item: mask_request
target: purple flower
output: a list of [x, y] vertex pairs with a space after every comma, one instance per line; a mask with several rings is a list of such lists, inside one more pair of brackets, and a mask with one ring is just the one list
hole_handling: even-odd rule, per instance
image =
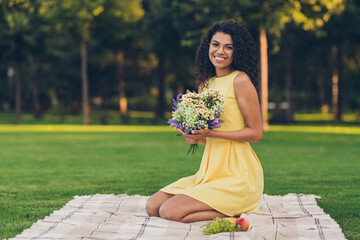
[[222, 123], [210, 123], [209, 125], [209, 129], [213, 129], [221, 127]]
[[222, 123], [221, 121], [220, 123], [220, 118], [218, 117], [214, 119], [215, 120], [210, 121], [209, 125], [209, 129], [212, 129], [221, 127]]
[[182, 123], [179, 123], [178, 122], [172, 119], [169, 119], [168, 122], [170, 125], [170, 127], [175, 126], [175, 127], [179, 127], [180, 126], [178, 125]]
[[172, 99], [173, 103], [173, 106], [172, 108], [175, 112], [178, 108], [177, 101], [174, 99]]
[[174, 100], [174, 98], [172, 99], [173, 103], [173, 106], [172, 108], [175, 112], [178, 108], [178, 103], [181, 99], [183, 94], [181, 93], [180, 92]]
[[180, 101], [182, 97], [183, 94], [181, 93], [179, 93], [176, 98], [176, 101]]
[[184, 129], [184, 125], [183, 127], [182, 123], [179, 123], [179, 127], [183, 132]]

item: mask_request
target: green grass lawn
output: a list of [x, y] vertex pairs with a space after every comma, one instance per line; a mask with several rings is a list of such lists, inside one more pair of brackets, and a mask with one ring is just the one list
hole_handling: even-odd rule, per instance
[[[62, 206], [76, 195], [84, 195], [100, 193], [121, 193], [149, 195], [166, 185], [184, 176], [194, 174], [198, 169], [201, 158], [200, 152], [193, 156], [185, 156], [188, 147], [183, 138], [177, 137], [175, 131], [161, 131], [157, 128], [147, 132], [119, 131], [86, 131], [64, 130], [43, 132], [36, 130], [27, 132], [6, 128], [0, 129], [0, 239], [14, 236]], [[265, 193], [273, 195], [292, 193], [314, 194], [322, 197], [317, 203], [339, 223], [348, 239], [360, 239], [360, 189], [360, 160], [360, 134], [309, 132], [277, 129], [277, 131], [265, 133], [262, 143], [252, 144], [263, 165], [265, 177]]]

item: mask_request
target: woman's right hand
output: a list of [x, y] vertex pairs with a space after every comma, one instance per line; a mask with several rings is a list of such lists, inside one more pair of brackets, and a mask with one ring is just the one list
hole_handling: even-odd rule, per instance
[[178, 128], [174, 128], [178, 131], [185, 137], [187, 143], [190, 144], [195, 144], [199, 143], [200, 139], [198, 139], [198, 137], [196, 135], [186, 134], [180, 129]]

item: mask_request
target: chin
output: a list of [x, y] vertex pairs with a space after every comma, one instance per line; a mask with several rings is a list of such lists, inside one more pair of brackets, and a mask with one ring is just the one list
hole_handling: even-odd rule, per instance
[[214, 59], [211, 60], [213, 61], [211, 61], [214, 67], [216, 68], [223, 69], [230, 68], [231, 66], [231, 62], [225, 61], [220, 63]]
[[231, 64], [214, 64], [213, 62], [214, 67], [218, 69], [224, 69], [231, 68]]

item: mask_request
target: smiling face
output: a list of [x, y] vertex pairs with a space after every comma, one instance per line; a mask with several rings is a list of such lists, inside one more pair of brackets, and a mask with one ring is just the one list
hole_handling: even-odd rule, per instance
[[234, 51], [233, 42], [231, 35], [223, 33], [224, 32], [216, 32], [213, 36], [210, 43], [209, 50], [209, 58], [211, 62], [214, 66], [216, 70], [216, 76], [219, 77], [224, 76], [232, 72], [233, 70], [231, 66], [231, 64], [233, 60], [233, 55]]

